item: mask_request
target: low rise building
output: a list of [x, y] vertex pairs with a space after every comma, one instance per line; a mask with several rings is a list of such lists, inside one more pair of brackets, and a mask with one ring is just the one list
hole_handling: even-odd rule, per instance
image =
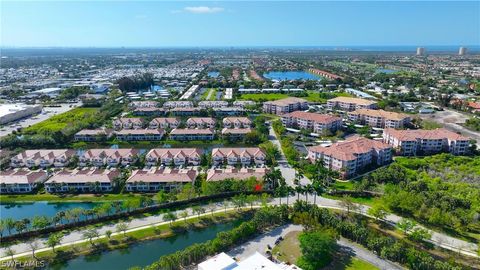
[[44, 149], [40, 150], [26, 150], [11, 158], [11, 166], [16, 168], [19, 167], [26, 167], [30, 168], [35, 167], [47, 168], [53, 166], [58, 168], [67, 166], [69, 163], [72, 157], [76, 155], [76, 151], [69, 149]]
[[205, 109], [212, 108], [220, 108], [229, 106], [227, 101], [201, 101], [198, 103], [198, 107]]
[[17, 193], [30, 193], [36, 188], [38, 184], [44, 182], [48, 177], [47, 172], [43, 171], [33, 171], [21, 169], [17, 169], [13, 170], [6, 170], [0, 172], [0, 194]]
[[117, 139], [121, 141], [157, 141], [161, 140], [165, 133], [163, 129], [121, 129], [123, 130], [115, 131], [114, 133]]
[[157, 129], [159, 128], [166, 129], [168, 128], [173, 129], [178, 127], [180, 123], [180, 120], [177, 118], [171, 117], [167, 117], [169, 118], [155, 118], [149, 122], [149, 129]]
[[136, 108], [132, 111], [133, 115], [138, 116], [158, 116], [163, 115], [165, 114], [165, 110], [163, 108], [153, 107], [143, 107], [141, 108]]
[[247, 117], [227, 117], [223, 119], [223, 126], [226, 128], [248, 128], [252, 127], [252, 121]]
[[180, 108], [189, 108], [193, 107], [193, 102], [191, 101], [168, 101], [164, 103], [163, 107], [167, 109]]
[[264, 165], [266, 161], [266, 154], [261, 148], [257, 147], [252, 147], [248, 148], [216, 148], [212, 149], [212, 159], [213, 165], [217, 166], [222, 165], [230, 165], [234, 166], [236, 165], [249, 166], [253, 165], [260, 166]]
[[91, 142], [100, 141], [108, 139], [111, 135], [111, 131], [104, 128], [101, 128], [97, 129], [84, 129], [78, 132], [74, 135], [74, 140], [77, 141]]
[[198, 270], [261, 270], [259, 269], [267, 270], [300, 270], [302, 269], [293, 264], [277, 263], [270, 260], [258, 252], [256, 252], [252, 255], [240, 261], [234, 259], [223, 252], [216, 255], [198, 264]]
[[312, 131], [315, 133], [321, 134], [327, 131], [334, 132], [342, 127], [342, 119], [339, 117], [333, 115], [312, 113], [299, 111], [294, 112], [282, 115], [282, 122], [285, 127], [300, 129], [304, 129]]
[[178, 107], [169, 110], [172, 115], [175, 116], [191, 116], [198, 115], [200, 114], [200, 110], [199, 108], [189, 107]]
[[313, 162], [320, 160], [322, 160], [326, 168], [333, 170], [338, 171], [343, 178], [348, 178], [361, 172], [368, 166], [379, 166], [390, 163], [392, 159], [392, 147], [385, 143], [357, 136], [353, 136], [345, 141], [335, 143], [329, 147], [317, 146], [308, 148], [308, 158]]
[[215, 131], [212, 129], [182, 129], [176, 128], [178, 129], [173, 129], [170, 133], [170, 139], [175, 140], [183, 141], [202, 140], [214, 140], [215, 135]]
[[36, 114], [41, 113], [42, 111], [42, 106], [40, 105], [35, 105], [15, 104], [1, 104], [0, 107], [0, 125], [3, 125], [8, 123], [14, 121]]
[[327, 101], [327, 109], [330, 110], [353, 111], [359, 109], [376, 109], [378, 105], [376, 101], [369, 100], [360, 98], [346, 97], [337, 97]]
[[243, 108], [239, 107], [223, 107], [221, 108], [213, 108], [214, 114], [217, 116], [233, 116], [244, 115], [246, 111]]
[[142, 129], [144, 125], [144, 122], [142, 118], [120, 118], [113, 121], [113, 127], [115, 130], [128, 129]]
[[156, 101], [132, 101], [134, 102], [130, 102], [129, 105], [130, 108], [154, 108], [159, 106], [159, 103]]
[[358, 109], [347, 114], [349, 118], [352, 122], [370, 126], [378, 128], [401, 128], [410, 123], [411, 119], [408, 115], [400, 113], [386, 111], [382, 110], [362, 109]]
[[294, 97], [290, 97], [288, 98], [282, 99], [275, 101], [264, 102], [263, 105], [263, 111], [266, 113], [281, 115], [295, 111], [308, 109], [308, 103], [306, 100], [299, 98]]
[[58, 172], [45, 182], [45, 188], [47, 192], [52, 193], [77, 192], [88, 193], [105, 192], [109, 192], [113, 190], [115, 179], [120, 176], [120, 171], [116, 169], [97, 169], [83, 168], [85, 169], [65, 170], [65, 169]]
[[197, 170], [191, 169], [180, 169], [160, 168], [156, 168], [137, 170], [133, 171], [130, 177], [127, 179], [125, 187], [127, 191], [156, 192], [162, 190], [167, 192], [178, 189], [182, 186], [189, 183], [193, 184], [198, 174]]
[[187, 119], [186, 124], [188, 128], [197, 128], [201, 129], [206, 128], [214, 128], [216, 123], [216, 121], [214, 118], [204, 117], [194, 117]]
[[203, 152], [200, 148], [154, 148], [147, 153], [145, 157], [145, 165], [148, 166], [162, 165], [167, 166], [171, 165], [178, 166], [195, 166], [200, 165]]
[[463, 155], [469, 152], [470, 139], [458, 134], [443, 128], [432, 130], [398, 130], [389, 128], [384, 130], [383, 137], [383, 141], [394, 147], [400, 155], [411, 156], [433, 154], [443, 152], [447, 152], [456, 155]]
[[79, 155], [79, 159], [78, 164], [81, 167], [92, 166], [99, 167], [106, 166], [113, 167], [121, 165], [122, 166], [126, 166], [130, 165], [135, 162], [138, 158], [139, 151], [137, 149], [127, 148], [122, 148], [116, 149], [108, 148], [106, 149], [89, 149]]
[[250, 128], [223, 128], [221, 132], [222, 136], [225, 138], [227, 138], [228, 137], [230, 141], [243, 140], [246, 136], [248, 133], [252, 132], [252, 129]]

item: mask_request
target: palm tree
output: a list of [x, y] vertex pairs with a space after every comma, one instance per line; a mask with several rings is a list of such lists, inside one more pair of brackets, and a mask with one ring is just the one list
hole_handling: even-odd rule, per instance
[[312, 185], [314, 192], [314, 204], [316, 204], [316, 201], [317, 195], [321, 194], [323, 191], [323, 189], [320, 183], [318, 182], [314, 182]]
[[295, 188], [295, 191], [297, 195], [297, 201], [299, 201], [300, 194], [302, 194], [304, 190], [302, 186], [301, 185], [297, 185]]
[[312, 185], [310, 184], [309, 184], [305, 186], [304, 189], [304, 191], [307, 204], [308, 202], [308, 194], [310, 194], [314, 192], [314, 189]]
[[289, 197], [295, 195], [295, 188], [290, 186], [286, 186], [287, 203], [287, 207], [289, 204]]
[[179, 215], [180, 217], [184, 219], [184, 223], [186, 224], [187, 223], [186, 218], [187, 218], [189, 214], [188, 211], [184, 210], [186, 211], [181, 212]]

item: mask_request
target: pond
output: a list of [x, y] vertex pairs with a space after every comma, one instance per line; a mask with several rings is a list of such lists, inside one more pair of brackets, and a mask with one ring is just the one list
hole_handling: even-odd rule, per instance
[[387, 69], [379, 68], [381, 69], [377, 69], [376, 72], [377, 73], [383, 73], [390, 74], [398, 72], [396, 71], [398, 70]]
[[303, 71], [271, 71], [267, 73], [262, 74], [264, 75], [262, 76], [268, 79], [277, 81], [292, 80], [320, 80], [323, 78], [322, 77]]
[[220, 74], [219, 72], [215, 71], [210, 71], [212, 72], [208, 72], [208, 76], [212, 78], [215, 78], [219, 76]]
[[40, 201], [41, 202], [24, 203], [0, 204], [0, 218], [3, 220], [7, 218], [11, 218], [15, 220], [19, 220], [25, 218], [30, 218], [41, 215], [49, 217], [53, 217], [57, 212], [75, 208], [93, 209], [99, 203], [79, 202], [55, 203]]
[[48, 269], [53, 269], [86, 270], [84, 269], [92, 270], [117, 269], [115, 270], [128, 269], [134, 266], [144, 267], [158, 260], [161, 256], [173, 253], [183, 249], [195, 243], [201, 243], [213, 239], [218, 232], [229, 230], [237, 226], [240, 221], [230, 223], [218, 224], [209, 226], [205, 229], [188, 231], [187, 233], [172, 237], [142, 242], [133, 245], [125, 249], [109, 251], [94, 255], [86, 256], [81, 256], [71, 260], [58, 264], [48, 266]]

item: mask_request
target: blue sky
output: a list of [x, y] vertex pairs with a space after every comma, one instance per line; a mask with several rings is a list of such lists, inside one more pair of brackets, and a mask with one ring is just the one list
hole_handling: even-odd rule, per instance
[[349, 46], [367, 45], [371, 46], [400, 45], [480, 45], [480, 2], [416, 1], [372, 1], [335, 2], [319, 1], [302, 2], [298, 1], [240, 1], [196, 1], [192, 2], [180, 1], [148, 1], [144, 2], [136, 1], [78, 1], [33, 2], [1, 1], [1, 46], [15, 46], [118, 47], [231, 46]]

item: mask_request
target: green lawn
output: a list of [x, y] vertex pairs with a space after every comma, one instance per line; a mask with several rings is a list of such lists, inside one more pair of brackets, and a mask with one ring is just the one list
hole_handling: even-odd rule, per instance
[[338, 190], [354, 190], [354, 183], [351, 181], [345, 182], [337, 181], [333, 184], [332, 188], [333, 187]]
[[27, 134], [48, 133], [52, 133], [56, 132], [61, 131], [65, 128], [79, 122], [88, 123], [93, 122], [97, 120], [95, 114], [99, 109], [97, 108], [76, 108], [69, 111], [54, 116], [46, 120], [23, 129], [23, 132]]
[[[207, 91], [204, 92], [201, 97], [201, 100], [205, 100], [212, 101], [216, 100], [216, 95], [217, 89], [215, 88], [208, 88]], [[212, 93], [209, 99], [207, 99], [210, 94], [211, 91]]]
[[350, 259], [347, 263], [338, 265], [337, 266], [329, 267], [328, 267], [324, 269], [339, 270], [379, 270], [379, 268], [363, 260], [353, 257], [354, 258], [350, 258]]
[[270, 93], [268, 94], [244, 94], [240, 96], [240, 99], [243, 100], [250, 100], [258, 102], [261, 101], [265, 100], [268, 101], [272, 101], [281, 99], [289, 97], [288, 95], [279, 93]]

